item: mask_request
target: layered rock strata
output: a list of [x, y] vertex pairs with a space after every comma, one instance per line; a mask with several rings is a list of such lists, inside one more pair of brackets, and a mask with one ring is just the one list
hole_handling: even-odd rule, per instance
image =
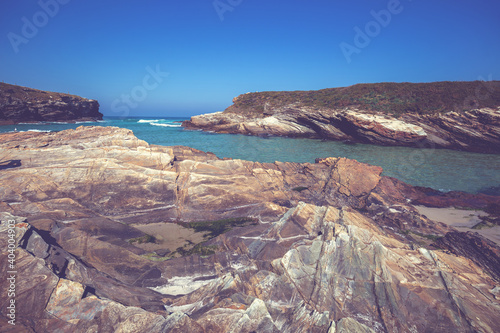
[[96, 100], [92, 100], [73, 95], [44, 91], [2, 83], [0, 83], [0, 124], [10, 124], [36, 122], [62, 122], [91, 121], [102, 120], [103, 115], [99, 111], [99, 104]]
[[[239, 96], [232, 100], [234, 104], [224, 111], [196, 116], [182, 124], [187, 129], [198, 129], [220, 133], [246, 134], [263, 136], [267, 135], [311, 138], [383, 145], [404, 146], [427, 148], [443, 148], [486, 153], [500, 153], [500, 106], [490, 107], [472, 108], [458, 112], [453, 110], [430, 113], [405, 112], [394, 114], [364, 109], [357, 106], [337, 107], [326, 107], [305, 105], [299, 101], [273, 101], [274, 105], [266, 101], [266, 97], [259, 98], [259, 92]], [[251, 106], [243, 106], [247, 99], [252, 99]], [[248, 98], [246, 95], [256, 95]]]
[[[342, 158], [319, 159], [314, 163], [260, 163], [237, 160], [222, 160], [211, 154], [184, 147], [164, 147], [149, 145], [124, 128], [80, 127], [74, 130], [51, 133], [21, 132], [0, 135], [2, 165], [8, 166], [0, 170], [0, 232], [1, 266], [7, 268], [8, 221], [15, 221], [17, 285], [17, 331], [134, 332], [493, 332], [500, 330], [500, 278], [498, 274], [499, 247], [478, 235], [459, 232], [443, 224], [430, 221], [412, 206], [413, 201], [430, 202], [430, 197], [439, 197], [434, 206], [447, 204], [445, 195], [437, 195], [381, 175], [381, 168]], [[225, 220], [251, 218], [256, 223], [234, 228], [200, 245], [216, 250], [209, 254], [193, 254], [161, 261], [152, 260], [145, 249], [130, 240], [146, 236], [137, 226]], [[482, 195], [473, 205], [500, 204], [500, 198]], [[9, 327], [6, 315], [7, 298], [2, 297], [0, 307], [2, 327]], [[1, 272], [0, 287], [6, 291], [6, 271]], [[456, 194], [451, 200], [461, 200]]]

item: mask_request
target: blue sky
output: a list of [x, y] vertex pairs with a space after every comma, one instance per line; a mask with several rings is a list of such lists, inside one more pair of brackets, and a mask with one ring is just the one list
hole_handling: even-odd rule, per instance
[[46, 90], [70, 93], [98, 100], [105, 116], [186, 116], [222, 110], [230, 105], [233, 97], [251, 91], [286, 90], [310, 90], [374, 82], [426, 82], [450, 80], [500, 79], [500, 2], [476, 0], [400, 0], [381, 1], [367, 0], [289, 0], [285, 1], [259, 0], [191, 0], [187, 1], [155, 0], [134, 1], [74, 0], [48, 0], [34, 1], [21, 0], [17, 1], [2, 1], [0, 15], [0, 79], [5, 82]]

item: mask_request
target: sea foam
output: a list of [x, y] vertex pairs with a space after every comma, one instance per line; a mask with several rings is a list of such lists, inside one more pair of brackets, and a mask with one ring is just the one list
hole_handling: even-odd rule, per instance
[[152, 123], [160, 121], [158, 119], [154, 120], [147, 120], [141, 119], [137, 122], [140, 123]]
[[150, 123], [150, 125], [158, 126], [167, 127], [181, 127], [183, 126], [179, 124], [179, 125], [170, 124], [158, 123]]

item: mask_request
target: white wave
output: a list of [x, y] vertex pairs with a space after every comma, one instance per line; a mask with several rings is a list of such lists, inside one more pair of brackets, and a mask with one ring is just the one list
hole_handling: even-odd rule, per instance
[[76, 121], [75, 124], [84, 124], [88, 123], [103, 122], [101, 121]]
[[159, 121], [158, 119], [154, 120], [147, 120], [141, 119], [137, 122], [140, 123], [154, 123]]
[[178, 124], [172, 124], [156, 123], [150, 123], [150, 125], [158, 126], [167, 127], [182, 127], [182, 125]]
[[[33, 129], [29, 129], [24, 131], [19, 131], [19, 130], [16, 132], [41, 132], [46, 133], [53, 132], [50, 130], [45, 130]], [[13, 131], [11, 132], [15, 132], [17, 131]]]

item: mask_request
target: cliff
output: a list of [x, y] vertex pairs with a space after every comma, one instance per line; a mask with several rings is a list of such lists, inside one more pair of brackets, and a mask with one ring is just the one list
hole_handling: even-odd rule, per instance
[[[0, 163], [0, 266], [8, 267], [9, 230], [15, 227], [16, 313], [16, 331], [53, 332], [344, 332], [498, 332], [500, 328], [500, 247], [477, 234], [461, 232], [418, 213], [415, 204], [442, 207], [457, 205], [473, 208], [499, 207], [500, 197], [459, 193], [446, 194], [414, 187], [381, 175], [382, 168], [343, 158], [318, 159], [315, 163], [262, 163], [218, 158], [214, 155], [185, 147], [166, 147], [151, 145], [136, 138], [130, 130], [108, 127], [80, 127], [75, 130], [47, 133], [27, 132], [0, 134], [0, 143], [3, 159]], [[7, 307], [10, 297], [0, 298], [0, 322], [3, 330], [8, 328]], [[7, 269], [0, 272], [0, 289], [8, 290]]]
[[0, 83], [0, 124], [14, 124], [24, 122], [40, 122], [44, 121], [53, 122], [65, 122], [102, 120], [102, 115], [99, 111], [99, 104], [97, 101], [67, 94], [43, 91], [4, 83]]
[[500, 81], [476, 81], [470, 82], [400, 83], [359, 84], [351, 87], [327, 89], [317, 91], [271, 92], [248, 93], [235, 98], [232, 105], [222, 112], [196, 116], [182, 125], [188, 129], [199, 129], [221, 133], [236, 133], [256, 135], [274, 135], [296, 137], [304, 137], [384, 145], [392, 145], [418, 147], [443, 148], [488, 153], [500, 153]]

